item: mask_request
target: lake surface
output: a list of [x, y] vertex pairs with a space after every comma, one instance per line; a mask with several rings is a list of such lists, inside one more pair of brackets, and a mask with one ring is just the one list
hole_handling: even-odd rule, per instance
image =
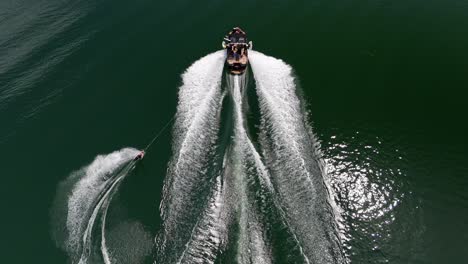
[[[4, 263], [66, 263], [69, 256], [56, 245], [52, 213], [59, 183], [64, 181], [72, 172], [89, 165], [100, 154], [108, 154], [126, 147], [143, 148], [174, 115], [178, 105], [178, 88], [182, 83], [181, 75], [193, 62], [220, 49], [221, 39], [232, 26], [241, 26], [253, 42], [255, 50], [282, 60], [292, 67], [314, 132], [320, 141], [334, 200], [342, 215], [343, 253], [351, 263], [467, 263], [468, 259], [464, 251], [468, 244], [468, 162], [465, 90], [468, 85], [468, 15], [468, 4], [462, 1], [261, 1], [232, 2], [226, 1], [97, 1], [19, 0], [0, 2], [0, 132], [2, 227], [1, 249]], [[108, 230], [128, 230], [115, 234], [115, 250], [138, 252], [135, 240], [153, 242], [161, 228], [160, 208], [163, 185], [172, 155], [173, 136], [170, 129], [164, 131], [139, 164], [122, 183], [110, 206]], [[144, 249], [138, 259], [145, 263], [152, 263], [154, 252]]]

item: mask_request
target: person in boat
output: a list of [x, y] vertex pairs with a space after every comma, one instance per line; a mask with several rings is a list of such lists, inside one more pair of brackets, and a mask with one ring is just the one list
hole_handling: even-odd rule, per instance
[[145, 155], [145, 151], [141, 151], [134, 159], [134, 161], [137, 161], [143, 159], [144, 155]]

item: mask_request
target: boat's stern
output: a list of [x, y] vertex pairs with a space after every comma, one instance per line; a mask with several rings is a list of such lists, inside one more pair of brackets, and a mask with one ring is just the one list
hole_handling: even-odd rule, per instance
[[246, 50], [243, 54], [237, 54], [228, 51], [226, 62], [229, 72], [232, 74], [238, 75], [243, 73], [247, 69], [248, 61], [248, 55]]
[[235, 75], [239, 75], [244, 73], [247, 68], [248, 64], [248, 50], [252, 47], [252, 43], [247, 41], [247, 37], [245, 32], [237, 27], [232, 30], [229, 33], [223, 40], [222, 47], [226, 49], [227, 55], [226, 61], [227, 67], [230, 73]]

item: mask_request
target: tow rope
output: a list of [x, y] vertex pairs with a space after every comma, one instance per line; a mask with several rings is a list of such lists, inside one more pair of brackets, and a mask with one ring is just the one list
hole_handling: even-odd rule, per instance
[[159, 130], [150, 142], [144, 149], [145, 153], [149, 148], [158, 138], [169, 126], [174, 120], [176, 116], [174, 115], [165, 125], [163, 128]]

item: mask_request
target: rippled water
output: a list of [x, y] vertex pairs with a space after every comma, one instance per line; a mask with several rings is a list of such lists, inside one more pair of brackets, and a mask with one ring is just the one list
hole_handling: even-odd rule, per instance
[[[1, 198], [3, 235], [1, 241], [3, 263], [66, 263], [67, 255], [56, 246], [51, 236], [50, 212], [58, 186], [72, 172], [90, 163], [97, 154], [109, 153], [127, 146], [143, 147], [172, 116], [177, 109], [177, 89], [181, 82], [181, 73], [197, 59], [219, 49], [220, 39], [231, 26], [240, 25], [248, 32], [256, 50], [283, 60], [293, 67], [303, 91], [314, 130], [320, 141], [333, 197], [341, 212], [340, 228], [344, 238], [344, 251], [352, 263], [466, 263], [467, 259], [464, 249], [468, 244], [467, 147], [464, 101], [468, 79], [466, 75], [468, 52], [466, 5], [459, 1], [379, 1], [375, 2], [339, 1], [254, 1], [235, 5], [228, 1], [176, 2], [133, 1], [96, 1], [21, 0], [0, 2], [0, 152], [2, 185]], [[164, 133], [145, 159], [122, 184], [110, 205], [107, 224], [108, 245], [117, 257], [142, 261], [149, 250], [146, 245], [133, 255], [124, 253], [139, 243], [126, 243], [133, 240], [152, 241], [161, 229], [160, 208], [163, 184], [171, 154], [171, 133]], [[260, 118], [253, 110], [246, 118], [250, 121]], [[260, 128], [253, 126], [248, 129], [255, 132]]]
[[336, 194], [336, 198], [341, 208], [344, 219], [344, 231], [346, 235], [346, 251], [353, 261], [359, 263], [366, 262], [371, 258], [375, 263], [401, 261], [410, 263], [418, 261], [418, 255], [423, 251], [423, 247], [420, 243], [425, 230], [419, 197], [415, 194], [409, 178], [408, 155], [401, 146], [382, 136], [374, 135], [372, 131], [358, 130], [345, 133], [336, 130], [329, 132], [328, 136], [323, 135], [324, 146], [329, 176]]

